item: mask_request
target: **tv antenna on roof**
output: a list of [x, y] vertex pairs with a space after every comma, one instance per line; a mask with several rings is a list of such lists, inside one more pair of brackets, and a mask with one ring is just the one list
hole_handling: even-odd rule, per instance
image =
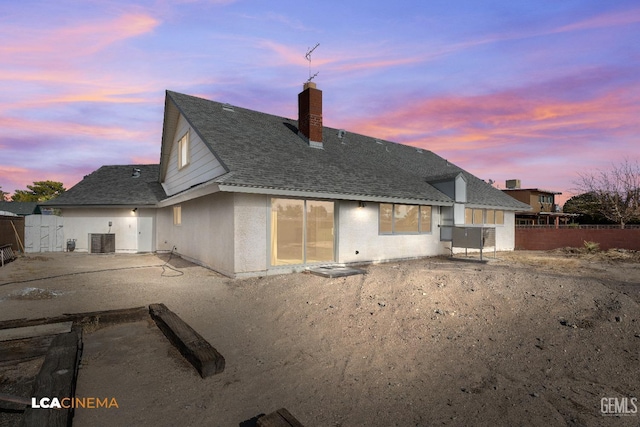
[[312, 75], [311, 72], [311, 55], [316, 48], [321, 44], [317, 43], [313, 48], [309, 48], [306, 54], [305, 55], [306, 60], [309, 62], [309, 77], [307, 81], [307, 82], [311, 82], [318, 74], [320, 72], [316, 72], [316, 73]]

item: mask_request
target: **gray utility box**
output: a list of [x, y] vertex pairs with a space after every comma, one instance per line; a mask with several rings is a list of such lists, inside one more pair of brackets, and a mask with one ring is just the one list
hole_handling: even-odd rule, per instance
[[453, 227], [452, 240], [452, 247], [461, 247], [475, 249], [482, 249], [486, 247], [495, 247], [495, 228], [481, 227]]
[[451, 250], [455, 247], [461, 248], [465, 248], [465, 255], [467, 249], [479, 249], [481, 261], [483, 256], [483, 249], [489, 247], [494, 247], [494, 255], [496, 248], [496, 232], [495, 227], [470, 227], [448, 226], [441, 226], [441, 241], [451, 241]]

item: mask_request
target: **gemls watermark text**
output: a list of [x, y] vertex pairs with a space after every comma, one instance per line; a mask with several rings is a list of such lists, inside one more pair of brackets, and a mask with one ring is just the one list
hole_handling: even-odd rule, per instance
[[615, 397], [606, 397], [601, 399], [601, 406], [600, 411], [603, 416], [634, 416], [638, 414], [637, 397], [632, 397], [629, 398], [625, 397], [619, 398]]
[[105, 408], [109, 409], [114, 408], [119, 408], [116, 398], [112, 397], [111, 398], [85, 397], [82, 398], [78, 397], [65, 397], [61, 399], [54, 397], [53, 398], [45, 397], [40, 398], [32, 397], [31, 400], [31, 407], [35, 409], [56, 409], [83, 408], [90, 409]]

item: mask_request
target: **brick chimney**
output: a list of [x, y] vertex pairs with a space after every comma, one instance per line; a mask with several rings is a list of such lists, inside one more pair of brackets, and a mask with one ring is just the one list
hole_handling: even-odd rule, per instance
[[304, 139], [308, 141], [309, 145], [314, 148], [323, 148], [323, 135], [322, 112], [322, 91], [317, 89], [315, 83], [311, 82], [306, 82], [303, 87], [303, 91], [298, 95], [299, 109], [299, 114], [298, 125], [299, 133]]

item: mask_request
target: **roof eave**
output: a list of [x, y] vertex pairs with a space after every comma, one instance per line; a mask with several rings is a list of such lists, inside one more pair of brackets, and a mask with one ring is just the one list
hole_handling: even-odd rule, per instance
[[374, 195], [339, 193], [316, 191], [310, 191], [267, 187], [243, 186], [228, 184], [219, 184], [219, 191], [226, 192], [246, 193], [259, 194], [278, 196], [308, 198], [344, 200], [386, 203], [421, 204], [437, 206], [453, 206], [453, 201], [435, 200], [412, 198], [394, 197]]

